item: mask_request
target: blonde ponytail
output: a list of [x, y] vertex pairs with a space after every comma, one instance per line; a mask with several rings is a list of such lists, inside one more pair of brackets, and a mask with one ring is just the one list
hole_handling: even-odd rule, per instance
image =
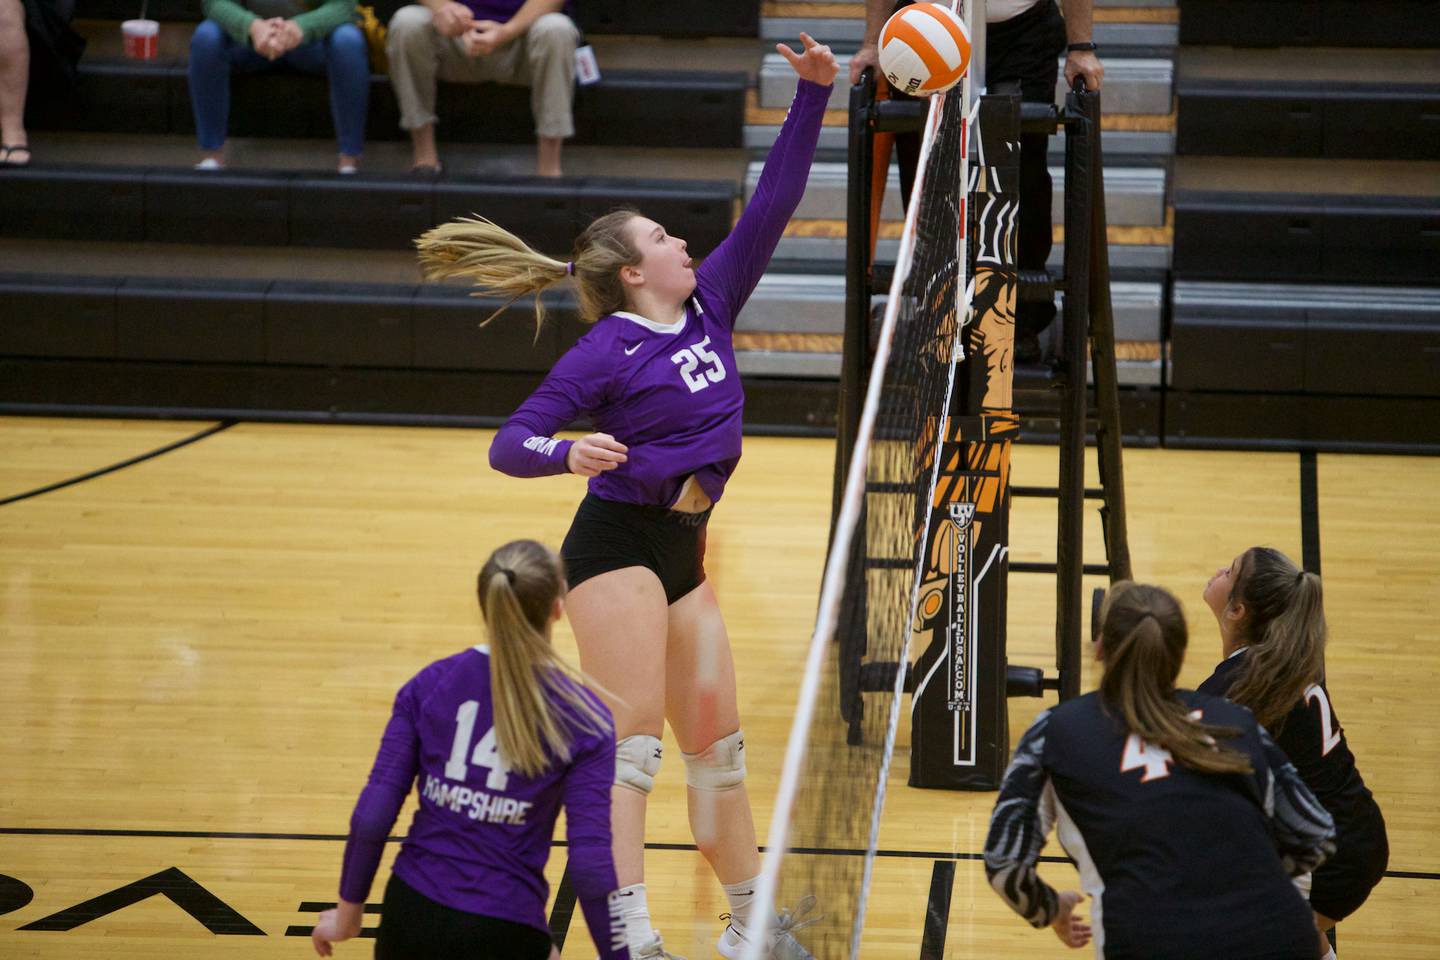
[[1195, 771], [1218, 774], [1247, 773], [1253, 769], [1247, 755], [1219, 745], [1219, 740], [1237, 737], [1240, 731], [1191, 719], [1188, 708], [1176, 695], [1175, 686], [1188, 638], [1183, 612], [1174, 597], [1162, 588], [1125, 581], [1113, 585], [1102, 608], [1101, 644], [1105, 667], [1100, 697], [1108, 708], [1118, 713], [1128, 731], [1169, 752], [1176, 762]]
[[521, 297], [534, 294], [537, 335], [546, 315], [540, 294], [573, 275], [576, 283], [582, 321], [589, 323], [628, 307], [627, 291], [618, 273], [622, 267], [638, 265], [642, 257], [631, 235], [630, 222], [639, 215], [633, 208], [621, 208], [596, 219], [577, 237], [573, 259], [568, 263], [539, 253], [515, 235], [483, 217], [458, 218], [428, 230], [415, 241], [423, 274], [427, 280], [466, 279], [485, 292], [509, 298], [482, 323], [483, 327]]
[[1323, 679], [1327, 629], [1323, 608], [1323, 593], [1319, 576], [1301, 570], [1281, 552], [1267, 547], [1254, 547], [1241, 556], [1229, 605], [1243, 605], [1244, 611], [1238, 625], [1239, 639], [1248, 649], [1242, 671], [1227, 697], [1251, 709], [1260, 723], [1277, 734], [1291, 708], [1300, 700], [1306, 687]]
[[497, 549], [481, 570], [476, 587], [490, 640], [491, 660], [491, 697], [498, 752], [511, 770], [528, 777], [540, 776], [553, 762], [569, 763], [574, 736], [584, 733], [613, 736], [613, 726], [596, 697], [583, 686], [584, 677], [557, 654], [550, 643], [551, 611], [565, 589], [560, 561], [551, 551], [533, 540], [514, 541]]

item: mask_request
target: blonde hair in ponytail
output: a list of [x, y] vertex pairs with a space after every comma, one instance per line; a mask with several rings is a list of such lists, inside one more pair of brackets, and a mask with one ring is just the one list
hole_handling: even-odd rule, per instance
[[1221, 774], [1252, 772], [1252, 766], [1246, 754], [1219, 746], [1218, 741], [1239, 736], [1238, 729], [1199, 722], [1190, 717], [1188, 707], [1176, 696], [1175, 687], [1188, 639], [1184, 615], [1175, 597], [1160, 587], [1123, 581], [1113, 585], [1102, 606], [1100, 639], [1105, 668], [1100, 691], [1105, 706], [1119, 714], [1127, 729], [1153, 745], [1167, 749], [1177, 763], [1198, 772]]
[[518, 540], [496, 549], [478, 575], [477, 592], [490, 640], [491, 662], [491, 698], [498, 751], [510, 769], [530, 778], [542, 774], [554, 761], [569, 762], [573, 735], [584, 732], [613, 736], [613, 726], [594, 695], [582, 686], [585, 678], [558, 655], [550, 642], [551, 617], [555, 602], [566, 593], [561, 561], [551, 550], [532, 540]]
[[546, 315], [540, 294], [574, 274], [583, 322], [591, 323], [627, 307], [627, 294], [619, 273], [621, 267], [638, 265], [642, 257], [630, 234], [629, 224], [639, 213], [624, 207], [596, 219], [577, 237], [573, 261], [569, 264], [537, 252], [518, 237], [482, 216], [459, 218], [428, 230], [415, 241], [423, 273], [427, 280], [468, 279], [484, 293], [494, 293], [509, 299], [481, 323], [485, 326], [522, 296], [534, 294], [537, 335]]
[[1228, 605], [1243, 605], [1244, 612], [1238, 625], [1239, 638], [1248, 648], [1242, 672], [1228, 694], [1228, 698], [1251, 709], [1260, 723], [1275, 733], [1308, 686], [1323, 679], [1327, 634], [1320, 577], [1302, 571], [1281, 552], [1269, 547], [1253, 547], [1241, 556]]

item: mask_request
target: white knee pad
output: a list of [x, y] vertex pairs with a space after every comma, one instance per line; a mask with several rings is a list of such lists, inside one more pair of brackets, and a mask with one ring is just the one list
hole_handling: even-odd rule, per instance
[[656, 737], [645, 735], [633, 735], [618, 741], [616, 753], [616, 773], [615, 782], [648, 795], [653, 790], [654, 778], [660, 767], [662, 748], [661, 741]]
[[704, 750], [696, 754], [681, 753], [686, 767], [686, 778], [689, 785], [697, 789], [713, 791], [723, 791], [733, 789], [741, 785], [746, 777], [743, 730], [732, 734], [714, 742]]

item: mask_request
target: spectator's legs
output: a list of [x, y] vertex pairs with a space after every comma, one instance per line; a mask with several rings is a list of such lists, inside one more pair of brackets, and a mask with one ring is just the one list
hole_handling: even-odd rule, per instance
[[290, 66], [308, 73], [326, 73], [328, 77], [332, 114], [339, 146], [338, 169], [342, 172], [354, 172], [363, 149], [367, 115], [370, 76], [368, 50], [363, 33], [354, 24], [342, 24], [321, 40], [302, 45], [282, 58]]
[[411, 134], [414, 167], [439, 167], [434, 135], [436, 91], [441, 62], [465, 57], [454, 39], [441, 37], [433, 27], [433, 15], [427, 7], [412, 4], [398, 10], [389, 22], [386, 45], [392, 83], [400, 109], [400, 125]]
[[24, 125], [24, 114], [29, 74], [29, 46], [26, 32], [24, 11], [20, 0], [0, 0], [0, 145], [26, 148], [20, 163], [28, 162], [28, 135]]
[[537, 173], [542, 176], [557, 177], [561, 175], [561, 148], [563, 140], [574, 135], [573, 106], [575, 93], [574, 60], [579, 34], [575, 24], [562, 13], [550, 13], [537, 19], [523, 37], [526, 81], [532, 88], [532, 110], [536, 123], [537, 145]]
[[234, 42], [215, 21], [205, 20], [200, 23], [192, 37], [188, 69], [189, 87], [202, 161], [212, 161], [216, 164], [223, 163], [223, 152], [228, 126], [232, 64], [231, 52]]

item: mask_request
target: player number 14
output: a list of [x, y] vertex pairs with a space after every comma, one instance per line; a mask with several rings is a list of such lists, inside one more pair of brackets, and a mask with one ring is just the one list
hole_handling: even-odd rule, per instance
[[[477, 700], [467, 700], [458, 707], [456, 717], [456, 729], [450, 756], [445, 768], [446, 778], [464, 783], [469, 773], [465, 757], [474, 732], [479, 705]], [[497, 751], [495, 730], [491, 726], [476, 745], [469, 759], [469, 764], [488, 769], [486, 788], [493, 791], [504, 791], [508, 784], [509, 769]]]
[[[673, 354], [670, 359], [679, 366], [681, 375], [690, 391], [694, 393], [704, 389], [712, 382], [719, 382], [726, 378], [726, 369], [718, 355], [709, 349], [710, 336]], [[696, 372], [702, 362], [708, 365], [703, 371]]]

